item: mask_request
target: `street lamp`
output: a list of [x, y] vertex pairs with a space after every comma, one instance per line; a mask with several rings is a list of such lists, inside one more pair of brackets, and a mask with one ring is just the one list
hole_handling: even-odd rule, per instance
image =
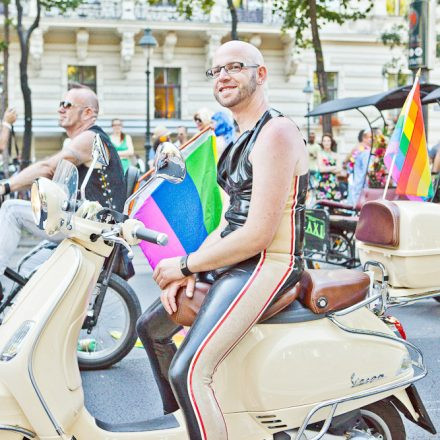
[[150, 169], [148, 165], [149, 157], [149, 153], [151, 148], [150, 131], [150, 58], [152, 54], [153, 49], [157, 46], [157, 41], [151, 33], [151, 29], [145, 29], [144, 34], [139, 42], [139, 44], [144, 50], [145, 55], [147, 60], [146, 81], [146, 89], [147, 93], [146, 100], [146, 137], [144, 146], [145, 148], [145, 162], [146, 170]]
[[[310, 108], [311, 100], [314, 90], [309, 79], [307, 81], [306, 85], [302, 91], [306, 95], [307, 105], [307, 115], [310, 111]], [[310, 134], [310, 117], [307, 117], [307, 141], [309, 140]]]

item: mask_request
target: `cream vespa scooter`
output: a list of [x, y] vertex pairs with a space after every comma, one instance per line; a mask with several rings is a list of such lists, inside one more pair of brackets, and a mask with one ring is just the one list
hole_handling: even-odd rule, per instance
[[[300, 284], [279, 299], [259, 322], [227, 357], [216, 372], [213, 385], [227, 424], [230, 440], [341, 439], [402, 440], [407, 437], [398, 411], [431, 433], [435, 430], [413, 384], [427, 374], [421, 352], [413, 345], [396, 336], [382, 320], [366, 307], [369, 302], [380, 298], [380, 294], [365, 299], [371, 281], [367, 275], [347, 270], [306, 272]], [[87, 309], [88, 300], [105, 259], [116, 241], [128, 247], [142, 240], [164, 244], [167, 236], [146, 229], [138, 221], [131, 219], [108, 223], [75, 215], [77, 171], [69, 162], [63, 162], [54, 180], [38, 179], [32, 187], [32, 205], [36, 223], [49, 233], [64, 231], [68, 236], [25, 286], [0, 328], [0, 440], [74, 440], [189, 440], [181, 412], [142, 422], [114, 425], [95, 420], [86, 409], [76, 353], [77, 338]], [[183, 179], [185, 169], [178, 152], [166, 144], [155, 159], [162, 177], [175, 181]], [[309, 309], [294, 300], [297, 296]]]
[[440, 302], [440, 278], [438, 274], [440, 259], [440, 204], [427, 202], [375, 200], [367, 202], [362, 208], [356, 230], [357, 247], [360, 259], [365, 268], [372, 268], [375, 274], [376, 287], [386, 293], [388, 306], [397, 305], [406, 305], [422, 299], [433, 298]]

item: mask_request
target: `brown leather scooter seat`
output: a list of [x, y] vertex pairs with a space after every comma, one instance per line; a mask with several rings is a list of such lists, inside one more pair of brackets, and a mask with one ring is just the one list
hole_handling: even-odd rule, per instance
[[361, 210], [358, 223], [355, 234], [357, 240], [370, 244], [394, 248], [399, 247], [399, 236], [400, 214], [398, 206], [391, 201], [385, 200], [376, 200], [365, 203]]
[[363, 300], [367, 295], [370, 283], [370, 279], [365, 273], [349, 269], [327, 270], [311, 270], [303, 271], [302, 277], [299, 282], [299, 299], [301, 303], [312, 311], [317, 314], [323, 314], [343, 309], [351, 306]]
[[[209, 283], [197, 282], [194, 293], [193, 298], [188, 298], [185, 292], [185, 288], [180, 288], [176, 296], [177, 312], [171, 315], [171, 319], [178, 324], [185, 326], [191, 326], [194, 321], [211, 286]], [[300, 292], [299, 282], [295, 287], [287, 290], [281, 294], [275, 302], [269, 306], [259, 320], [260, 323], [272, 317], [292, 303], [298, 296]]]

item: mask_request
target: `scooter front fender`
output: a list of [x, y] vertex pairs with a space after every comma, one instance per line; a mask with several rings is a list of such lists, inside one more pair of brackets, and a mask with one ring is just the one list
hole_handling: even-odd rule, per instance
[[430, 433], [434, 435], [438, 432], [433, 424], [420, 396], [414, 384], [412, 384], [407, 388], [396, 393], [392, 396], [389, 399], [406, 418], [416, 424]]

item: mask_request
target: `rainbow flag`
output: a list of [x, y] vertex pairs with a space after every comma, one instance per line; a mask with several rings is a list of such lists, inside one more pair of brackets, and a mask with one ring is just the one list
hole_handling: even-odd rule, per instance
[[209, 233], [219, 225], [222, 209], [220, 189], [217, 183], [217, 156], [215, 136], [212, 130], [207, 130], [196, 137], [183, 147], [181, 151], [186, 163], [187, 173], [183, 183], [175, 184], [159, 179], [154, 179], [136, 201], [130, 216], [142, 221], [145, 227], [168, 234], [168, 244], [164, 247], [142, 241], [140, 247], [153, 269], [164, 258], [179, 256], [185, 255], [198, 249]]
[[433, 191], [428, 155], [420, 94], [420, 88], [419, 75], [417, 75], [413, 86], [404, 104], [388, 146], [384, 157], [384, 161], [393, 179], [397, 186], [396, 191], [397, 194], [427, 198], [432, 197]]

